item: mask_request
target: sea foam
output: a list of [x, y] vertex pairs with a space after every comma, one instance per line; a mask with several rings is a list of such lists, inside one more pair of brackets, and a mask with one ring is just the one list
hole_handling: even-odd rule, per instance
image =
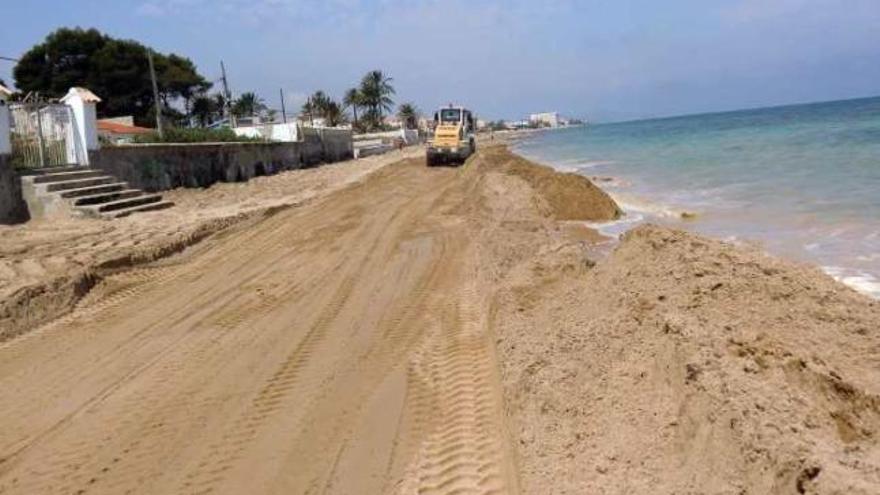
[[822, 266], [823, 271], [835, 279], [861, 293], [880, 300], [880, 281], [872, 274], [861, 271], [852, 270], [836, 266]]

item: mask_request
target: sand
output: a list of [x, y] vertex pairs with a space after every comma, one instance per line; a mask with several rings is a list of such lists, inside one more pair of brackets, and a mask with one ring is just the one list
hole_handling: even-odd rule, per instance
[[[179, 207], [128, 221], [25, 226], [5, 231], [2, 258], [28, 277], [35, 297], [21, 298], [21, 287], [0, 300], [29, 318], [0, 320], [22, 322], [0, 348], [0, 493], [384, 493], [407, 494], [498, 493], [877, 493], [880, 482], [877, 438], [880, 306], [815, 270], [682, 232], [647, 225], [630, 232], [606, 258], [597, 244], [607, 242], [583, 223], [614, 219], [620, 211], [609, 197], [582, 177], [555, 174], [495, 146], [483, 146], [463, 168], [427, 168], [417, 148], [407, 156], [383, 157], [197, 191], [171, 192]], [[78, 270], [86, 274], [78, 286], [68, 276]]]
[[815, 268], [798, 265], [698, 236], [653, 226], [642, 226], [627, 233], [611, 256], [593, 265], [578, 253], [545, 254], [517, 268], [499, 298], [493, 329], [498, 333], [500, 361], [511, 427], [518, 440], [521, 479], [525, 493], [559, 493], [880, 494], [880, 334], [880, 305], [829, 278]]
[[[557, 224], [543, 196], [529, 182], [504, 169], [515, 157], [495, 151], [474, 157], [465, 168], [427, 168], [422, 157], [382, 166], [342, 187], [289, 207], [264, 209], [150, 265], [122, 264], [91, 283], [71, 313], [0, 343], [0, 458], [0, 493], [518, 493], [514, 451], [507, 430], [493, 336], [488, 327], [494, 279], [481, 265], [495, 224], [495, 201], [504, 202], [507, 219], [519, 225], [545, 224], [564, 238], [571, 229]], [[186, 218], [188, 203], [208, 195], [230, 195], [224, 188], [217, 192], [175, 192], [181, 215]]]
[[27, 331], [70, 311], [75, 303], [107, 274], [130, 268], [175, 254], [211, 235], [244, 221], [257, 221], [268, 211], [300, 205], [359, 181], [378, 169], [407, 157], [419, 155], [422, 150], [411, 149], [315, 168], [284, 172], [273, 176], [255, 178], [245, 183], [224, 183], [205, 189], [179, 189], [162, 193], [177, 206], [167, 210], [140, 214], [112, 221], [80, 218], [55, 219], [16, 226], [0, 226], [0, 342], [18, 334]]

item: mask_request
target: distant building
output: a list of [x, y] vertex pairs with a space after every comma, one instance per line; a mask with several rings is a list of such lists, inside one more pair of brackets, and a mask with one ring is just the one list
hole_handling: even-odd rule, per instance
[[151, 133], [153, 129], [135, 126], [133, 121], [133, 117], [128, 116], [126, 117], [121, 117], [102, 119], [97, 119], [97, 129], [99, 137], [115, 144], [123, 144], [133, 142], [136, 136]]
[[558, 112], [547, 112], [543, 113], [530, 114], [529, 121], [534, 124], [544, 125], [553, 128], [559, 127], [561, 124], [561, 120]]
[[394, 128], [402, 128], [403, 124], [402, 120], [396, 115], [387, 115], [383, 117], [383, 121], [385, 125]]
[[235, 120], [236, 127], [245, 127], [256, 126], [268, 123], [264, 121], [263, 117], [259, 115], [253, 115], [249, 116], [237, 116]]
[[326, 123], [326, 119], [322, 117], [313, 117], [307, 114], [300, 114], [296, 117], [296, 121], [299, 125], [311, 127], [327, 127]]

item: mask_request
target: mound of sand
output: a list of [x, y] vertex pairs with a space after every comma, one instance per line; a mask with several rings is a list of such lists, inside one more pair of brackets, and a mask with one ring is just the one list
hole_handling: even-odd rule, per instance
[[505, 172], [525, 180], [543, 199], [546, 203], [549, 215], [556, 220], [607, 221], [619, 218], [624, 213], [607, 193], [592, 183], [586, 176], [570, 173], [560, 173], [549, 167], [533, 163], [508, 151], [506, 147], [495, 146], [484, 149], [485, 159], [499, 167]]
[[645, 225], [626, 234], [613, 254], [590, 269], [561, 271], [548, 279], [546, 269], [554, 264], [552, 251], [523, 267], [510, 290], [500, 295], [495, 324], [511, 426], [519, 450], [522, 481], [525, 493], [769, 493], [876, 494], [880, 485], [880, 305], [838, 283], [817, 270], [686, 233]]

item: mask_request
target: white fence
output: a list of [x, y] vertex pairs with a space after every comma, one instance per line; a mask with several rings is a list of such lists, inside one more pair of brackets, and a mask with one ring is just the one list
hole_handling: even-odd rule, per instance
[[17, 168], [33, 168], [64, 165], [88, 165], [89, 151], [98, 149], [95, 104], [101, 100], [85, 88], [74, 87], [58, 102], [50, 102], [37, 96], [20, 102], [8, 102], [6, 93], [0, 94], [0, 154], [10, 154], [10, 164]]
[[14, 103], [9, 105], [11, 129], [11, 151], [13, 163], [18, 167], [28, 168], [87, 163], [87, 153], [82, 146], [82, 140], [77, 137], [78, 128], [75, 124], [71, 107], [63, 104], [37, 103]]
[[356, 144], [365, 141], [381, 142], [392, 141], [400, 138], [406, 145], [417, 144], [419, 141], [419, 135], [417, 130], [411, 129], [399, 129], [395, 130], [375, 133], [359, 134], [354, 136], [353, 138]]
[[[266, 124], [234, 128], [235, 134], [239, 136], [264, 139], [272, 141], [291, 142], [301, 141], [303, 137], [303, 129], [298, 123], [284, 123], [282, 124]], [[362, 134], [354, 134], [351, 139], [357, 144], [365, 141], [380, 142], [390, 142], [400, 139], [407, 145], [419, 143], [419, 135], [417, 130], [407, 129], [399, 129], [385, 132]], [[350, 132], [346, 129], [315, 127], [315, 129], [323, 129], [335, 131]]]
[[295, 142], [301, 140], [301, 132], [297, 123], [284, 123], [282, 124], [266, 124], [253, 126], [233, 128], [235, 135], [253, 138], [259, 138], [267, 140], [285, 142]]

